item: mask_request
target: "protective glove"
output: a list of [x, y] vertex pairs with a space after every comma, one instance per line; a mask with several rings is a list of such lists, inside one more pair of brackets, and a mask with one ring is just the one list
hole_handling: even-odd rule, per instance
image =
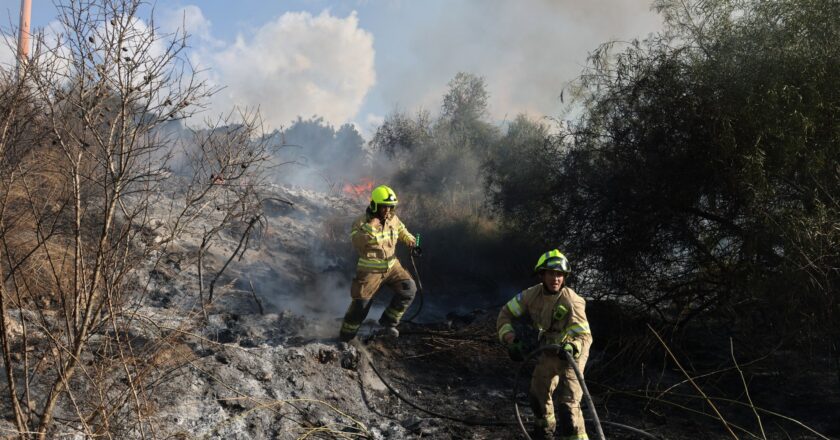
[[421, 234], [420, 236], [419, 232], [415, 238], [414, 244], [411, 248], [411, 253], [412, 255], [417, 257], [421, 257], [423, 252], [422, 253], [421, 240]]
[[515, 362], [522, 362], [525, 358], [524, 347], [521, 341], [514, 339], [514, 341], [507, 346], [509, 358]]
[[580, 355], [580, 349], [578, 345], [574, 343], [570, 342], [567, 342], [562, 345], [562, 349], [570, 354], [571, 354], [574, 359], [578, 359]]

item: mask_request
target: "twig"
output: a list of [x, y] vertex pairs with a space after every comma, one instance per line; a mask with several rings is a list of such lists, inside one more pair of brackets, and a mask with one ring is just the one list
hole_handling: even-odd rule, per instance
[[[687, 411], [708, 417], [713, 417], [712, 415], [686, 407], [674, 402], [640, 393], [617, 389], [601, 383], [595, 383], [608, 391], [615, 393], [643, 399], [652, 400], [680, 408]], [[802, 428], [824, 440], [832, 440], [804, 423], [791, 417], [769, 410], [758, 407], [754, 408], [761, 413], [774, 416], [790, 422]], [[732, 399], [720, 397], [708, 397], [705, 399], [743, 406], [750, 406], [742, 402]], [[754, 438], [760, 439], [760, 437], [733, 423], [728, 423], [737, 430], [742, 431]], [[672, 395], [680, 397], [695, 399], [702, 398], [692, 394], [672, 393]]]
[[206, 238], [205, 236], [198, 252], [197, 267], [198, 280], [199, 288], [199, 297], [202, 311], [204, 316], [204, 320], [207, 321], [209, 320], [208, 313], [206, 309], [206, 305], [204, 300], [203, 291], [204, 290], [203, 285], [204, 285], [203, 278], [203, 261], [204, 249]]
[[[687, 412], [710, 418], [716, 418], [715, 416], [686, 406], [679, 403], [655, 397], [637, 392], [628, 391], [617, 389], [601, 383], [591, 382], [589, 382], [595, 384], [613, 393], [653, 401], [672, 406]], [[749, 436], [758, 440], [762, 440], [759, 437], [748, 430], [733, 423], [729, 424], [736, 430], [740, 431]], [[692, 398], [698, 398], [695, 395], [691, 395]]]
[[294, 206], [294, 203], [290, 201], [285, 200], [277, 197], [265, 197], [263, 200], [263, 201], [270, 200], [286, 204], [290, 206]]
[[219, 278], [225, 271], [229, 265], [239, 252], [243, 245], [251, 230], [259, 219], [259, 216], [255, 216], [250, 221], [246, 229], [241, 236], [237, 246], [231, 255], [226, 261], [222, 268], [219, 270], [211, 281], [209, 286], [208, 303], [212, 303], [213, 301], [214, 290], [215, 284]]
[[278, 399], [258, 399], [248, 396], [240, 396], [242, 397], [220, 398], [217, 400], [230, 401], [236, 401], [243, 400], [252, 402], [258, 405], [252, 408], [237, 414], [234, 417], [224, 420], [215, 426], [210, 432], [212, 432], [233, 421], [241, 419], [253, 412], [263, 409], [269, 409], [273, 410], [278, 407], [288, 404], [293, 407], [292, 403], [315, 403], [326, 407], [339, 415], [348, 419], [354, 423], [366, 436], [369, 432], [365, 424], [323, 400], [308, 398]]
[[[728, 372], [731, 370], [735, 369], [735, 367], [727, 367], [690, 377], [694, 380]], [[690, 380], [683, 380], [672, 385], [667, 388], [661, 392], [659, 394], [657, 397], [660, 398], [667, 394], [672, 390], [688, 382]], [[754, 364], [763, 360], [767, 358], [772, 352], [743, 364], [743, 366], [748, 366]]]
[[755, 416], [763, 439], [766, 440], [767, 439], [766, 434], [764, 430], [761, 418], [758, 413], [751, 399], [748, 386], [743, 373], [736, 359], [734, 352], [734, 344], [732, 338], [730, 338], [730, 350], [733, 362], [738, 372], [742, 382], [749, 405], [753, 412]]
[[260, 315], [264, 315], [264, 310], [260, 300], [259, 299], [256, 293], [253, 285], [251, 281], [249, 279], [248, 283], [249, 283], [250, 290], [255, 301], [258, 307]]
[[653, 333], [680, 370], [689, 380], [692, 385], [710, 406], [731, 436], [736, 440], [738, 440], [738, 436], [733, 431], [726, 420], [714, 404], [695, 382], [682, 366], [679, 361], [662, 338], [660, 336], [649, 323], [647, 326]]
[[[783, 419], [795, 424], [817, 436], [824, 440], [832, 440], [800, 421], [791, 417], [769, 410], [759, 407], [755, 407], [757, 411]], [[744, 406], [749, 406], [742, 402], [732, 399], [720, 397], [713, 397], [712, 400], [716, 400], [722, 402]], [[696, 397], [695, 395], [690, 397]]]

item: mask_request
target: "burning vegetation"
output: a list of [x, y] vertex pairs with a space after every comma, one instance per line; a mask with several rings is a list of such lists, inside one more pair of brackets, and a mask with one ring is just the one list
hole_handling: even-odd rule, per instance
[[355, 184], [349, 183], [344, 184], [342, 188], [342, 193], [349, 197], [360, 200], [365, 200], [369, 199], [370, 194], [374, 187], [374, 182], [370, 177], [365, 177]]

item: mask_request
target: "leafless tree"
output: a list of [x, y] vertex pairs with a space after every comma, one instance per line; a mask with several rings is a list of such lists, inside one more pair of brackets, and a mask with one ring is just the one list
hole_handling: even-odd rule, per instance
[[[261, 219], [259, 194], [268, 157], [257, 114], [233, 113], [191, 133], [193, 138], [180, 142], [172, 132], [181, 120], [194, 117], [214, 91], [191, 66], [185, 54], [187, 36], [182, 32], [165, 35], [139, 16], [141, 0], [73, 0], [60, 4], [57, 33], [37, 38], [36, 50], [18, 77], [5, 70], [0, 78], [0, 223], [0, 328], [6, 391], [19, 438], [46, 438], [77, 432], [88, 437], [158, 437], [149, 390], [176, 366], [166, 352], [179, 349], [178, 332], [164, 331], [142, 314], [143, 302], [150, 287], [150, 275], [178, 236], [200, 230], [199, 258], [223, 232], [238, 237], [239, 245], [229, 259], [242, 254]], [[213, 284], [227, 265], [217, 268], [209, 289], [212, 300]]]

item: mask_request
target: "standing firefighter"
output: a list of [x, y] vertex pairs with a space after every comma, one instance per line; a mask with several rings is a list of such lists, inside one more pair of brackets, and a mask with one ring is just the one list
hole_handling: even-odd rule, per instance
[[351, 303], [345, 315], [340, 332], [340, 339], [345, 342], [354, 338], [368, 313], [374, 296], [384, 282], [394, 291], [394, 295], [379, 321], [386, 335], [398, 337], [397, 325], [412, 301], [416, 292], [415, 283], [408, 272], [402, 267], [395, 255], [396, 244], [400, 241], [413, 248], [417, 242], [394, 213], [398, 201], [393, 189], [383, 185], [377, 187], [372, 191], [370, 204], [365, 213], [354, 221], [350, 234], [352, 243], [359, 255], [356, 275], [352, 281], [351, 290]]
[[[555, 249], [545, 253], [539, 259], [535, 269], [542, 282], [519, 293], [502, 308], [497, 318], [497, 330], [501, 342], [507, 346], [510, 357], [515, 361], [522, 361], [524, 357], [522, 343], [517, 339], [512, 323], [513, 319], [527, 316], [539, 332], [539, 345], [559, 345], [575, 359], [580, 370], [584, 369], [592, 339], [585, 312], [585, 300], [568, 287], [564, 287], [565, 278], [570, 272], [569, 262], [559, 250]], [[560, 388], [559, 395], [561, 438], [571, 440], [588, 439], [580, 406], [582, 389], [565, 354], [547, 350], [539, 358], [530, 384], [529, 398], [535, 417], [535, 438], [552, 438], [557, 424], [552, 396], [556, 388]]]

